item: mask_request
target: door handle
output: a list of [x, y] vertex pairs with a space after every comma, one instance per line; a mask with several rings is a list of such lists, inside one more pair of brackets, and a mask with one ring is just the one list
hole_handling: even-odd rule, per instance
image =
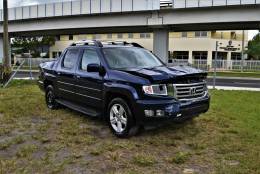
[[61, 75], [61, 72], [57, 72], [57, 75]]
[[74, 76], [78, 79], [80, 79], [82, 77], [78, 75]]

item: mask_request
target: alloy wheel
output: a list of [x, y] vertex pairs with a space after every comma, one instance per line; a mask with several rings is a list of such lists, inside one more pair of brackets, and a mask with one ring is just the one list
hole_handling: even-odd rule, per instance
[[117, 133], [121, 133], [126, 129], [127, 125], [127, 114], [123, 106], [119, 104], [115, 104], [111, 107], [110, 112], [110, 123], [112, 127]]

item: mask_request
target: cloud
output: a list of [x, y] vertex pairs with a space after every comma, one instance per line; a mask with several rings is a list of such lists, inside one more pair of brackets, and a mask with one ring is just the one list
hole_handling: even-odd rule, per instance
[[252, 39], [257, 33], [259, 33], [259, 30], [251, 30], [248, 32], [248, 36], [249, 40], [253, 40]]

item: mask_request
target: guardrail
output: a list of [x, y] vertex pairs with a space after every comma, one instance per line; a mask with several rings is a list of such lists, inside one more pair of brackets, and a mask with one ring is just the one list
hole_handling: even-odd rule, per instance
[[190, 8], [203, 7], [220, 6], [240, 5], [249, 5], [260, 4], [260, 0], [172, 0], [173, 6], [173, 8]]
[[[118, 12], [143, 11], [152, 10], [160, 10], [160, 0], [76, 0], [74, 1], [68, 1], [53, 3], [43, 4], [28, 6], [17, 7], [13, 8], [9, 8], [9, 20], [20, 20], [24, 19], [43, 18], [47, 17], [68, 16], [74, 15], [93, 14], [109, 13]], [[0, 21], [3, 21], [3, 12], [4, 11], [0, 10]]]
[[[240, 70], [242, 69], [246, 71], [260, 71], [260, 60], [243, 60], [245, 61], [239, 60], [217, 60], [216, 63], [216, 67], [218, 71], [224, 70], [222, 71], [231, 70]], [[211, 70], [213, 67], [214, 69], [215, 63], [213, 59], [212, 64], [211, 66], [208, 65], [207, 60], [193, 60], [193, 63], [191, 64], [187, 61], [189, 60], [182, 60], [174, 59], [173, 62], [168, 64], [169, 66], [184, 65], [188, 65], [197, 68], [205, 70]]]

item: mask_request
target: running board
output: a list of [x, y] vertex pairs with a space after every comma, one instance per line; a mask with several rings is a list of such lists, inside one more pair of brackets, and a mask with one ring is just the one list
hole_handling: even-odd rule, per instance
[[56, 98], [56, 102], [58, 102], [58, 103], [67, 107], [71, 109], [82, 113], [86, 115], [92, 116], [93, 117], [97, 117], [101, 116], [101, 113], [96, 111], [97, 110], [92, 109], [88, 107], [83, 107], [68, 101], [57, 99]]

